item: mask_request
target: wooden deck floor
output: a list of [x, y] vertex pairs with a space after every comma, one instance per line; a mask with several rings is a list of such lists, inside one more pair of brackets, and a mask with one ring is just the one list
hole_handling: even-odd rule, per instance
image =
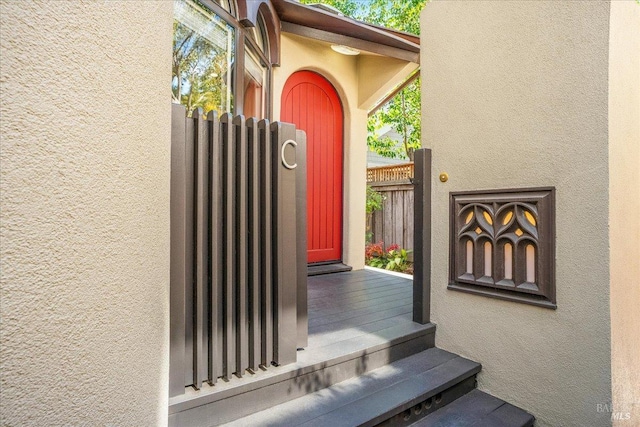
[[[308, 277], [308, 299], [309, 333], [308, 346], [297, 353], [297, 363], [261, 369], [254, 373], [246, 372], [242, 378], [233, 377], [227, 381], [218, 381], [215, 386], [204, 385], [200, 391], [188, 389], [184, 395], [171, 398], [169, 410], [171, 425], [191, 425], [200, 417], [207, 417], [219, 424], [322, 389], [432, 347], [434, 343], [435, 326], [431, 324], [423, 325], [412, 322], [412, 280], [371, 270], [361, 270]], [[250, 411], [246, 404], [247, 400], [254, 403]]]
[[377, 333], [404, 325], [412, 324], [412, 280], [371, 270], [360, 270], [355, 271], [308, 277], [309, 340], [309, 349], [316, 350], [330, 344], [364, 335]]

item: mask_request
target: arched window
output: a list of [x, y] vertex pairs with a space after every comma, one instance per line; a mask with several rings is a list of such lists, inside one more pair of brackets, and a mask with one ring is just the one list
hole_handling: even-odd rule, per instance
[[236, 9], [234, 2], [230, 0], [174, 0], [172, 87], [172, 102], [183, 104], [189, 112], [201, 107], [204, 113], [214, 110], [221, 114], [229, 112], [235, 114], [243, 114], [248, 117], [270, 118], [270, 92], [271, 64], [269, 56], [269, 43], [265, 20], [259, 12], [254, 26], [246, 20], [246, 26], [239, 22], [235, 15]]
[[246, 116], [262, 118], [269, 116], [268, 93], [270, 71], [269, 62], [267, 57], [268, 47], [268, 41], [264, 21], [261, 14], [259, 14], [256, 26], [245, 32], [244, 88], [243, 112]]

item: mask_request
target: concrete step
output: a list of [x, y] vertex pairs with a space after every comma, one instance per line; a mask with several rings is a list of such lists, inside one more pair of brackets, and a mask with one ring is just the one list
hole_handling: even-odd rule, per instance
[[411, 425], [413, 427], [527, 427], [533, 426], [534, 417], [525, 411], [488, 394], [476, 389], [461, 397], [450, 404], [432, 413]]
[[410, 424], [418, 419], [441, 408], [475, 388], [475, 377], [481, 368], [479, 364], [451, 353], [435, 348], [431, 348], [389, 364], [327, 388], [231, 422], [226, 426], [269, 426], [342, 427], [385, 425], [393, 426]]

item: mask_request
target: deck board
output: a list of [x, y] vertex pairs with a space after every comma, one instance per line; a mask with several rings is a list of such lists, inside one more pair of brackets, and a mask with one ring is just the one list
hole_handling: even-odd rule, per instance
[[[412, 321], [412, 280], [371, 270], [353, 271], [308, 277], [308, 293], [309, 337], [307, 347], [297, 353], [297, 362], [289, 365], [272, 366], [253, 372], [248, 372], [241, 378], [232, 377], [227, 381], [219, 381], [213, 386], [205, 384], [199, 391], [187, 389], [185, 394], [170, 399], [170, 425], [198, 424], [195, 420], [206, 419], [225, 422], [306, 394], [359, 375], [433, 346], [435, 326], [431, 324], [421, 325]], [[253, 402], [251, 407], [246, 406], [247, 401]]]
[[374, 333], [392, 326], [413, 324], [410, 313], [412, 309], [412, 280], [380, 272], [368, 270], [358, 270], [349, 272], [309, 277], [308, 281], [309, 303], [309, 347], [315, 349], [328, 339]]

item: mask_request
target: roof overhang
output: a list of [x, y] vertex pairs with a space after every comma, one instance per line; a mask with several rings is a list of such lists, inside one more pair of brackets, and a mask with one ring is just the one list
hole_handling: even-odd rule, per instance
[[419, 63], [420, 52], [419, 37], [409, 34], [365, 23], [318, 8], [298, 3], [292, 0], [272, 0], [273, 5], [281, 21], [282, 31], [335, 44], [344, 45], [365, 51], [415, 63]]

